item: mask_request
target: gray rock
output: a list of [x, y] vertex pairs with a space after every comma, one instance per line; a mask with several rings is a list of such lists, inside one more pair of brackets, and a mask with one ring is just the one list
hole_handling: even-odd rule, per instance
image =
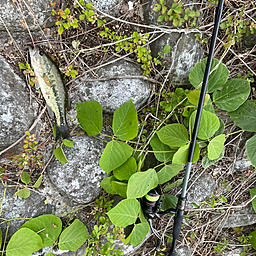
[[[192, 202], [198, 203], [202, 202], [206, 200], [206, 198], [211, 196], [211, 194], [215, 194], [215, 191], [216, 183], [214, 179], [211, 174], [205, 173], [201, 175], [192, 186], [188, 192], [187, 197], [187, 203]], [[194, 180], [194, 177], [192, 177], [191, 182]], [[188, 187], [189, 187], [191, 183], [190, 182]], [[191, 207], [193, 206], [188, 206]]]
[[[0, 76], [0, 121], [1, 125], [0, 128], [0, 150], [4, 149], [13, 143], [22, 136], [24, 135], [24, 131], [28, 130], [33, 122], [33, 121], [36, 116], [37, 104], [33, 103], [30, 107], [30, 102], [29, 93], [26, 91], [24, 83], [14, 72], [10, 66], [5, 60], [4, 57], [0, 56], [0, 65], [1, 69]], [[20, 150], [22, 148], [21, 146], [17, 148]]]
[[226, 256], [240, 256], [243, 251], [243, 248], [236, 248], [238, 249], [234, 249], [232, 250], [227, 252], [223, 252], [223, 255]]
[[[164, 54], [163, 62], [166, 68], [166, 74], [171, 66], [174, 58], [173, 67], [171, 71], [169, 76], [170, 82], [177, 86], [189, 84], [189, 74], [192, 69], [196, 64], [202, 60], [203, 56], [203, 50], [201, 46], [195, 39], [194, 33], [185, 34], [183, 33], [170, 33], [162, 36], [162, 37], [155, 41], [150, 45], [152, 53], [152, 56], [157, 57], [159, 52], [163, 50], [165, 45], [171, 45], [171, 52]], [[174, 52], [174, 48], [177, 42], [180, 39], [179, 43], [178, 43], [176, 52]]]
[[176, 254], [174, 255], [181, 256], [191, 256], [192, 254], [192, 252], [190, 248], [185, 246], [182, 246], [176, 249]]
[[[177, 256], [191, 256], [192, 254], [192, 252], [190, 248], [186, 246], [182, 245], [177, 245], [175, 249], [176, 253], [174, 254]], [[168, 249], [169, 250], [164, 253], [166, 254], [164, 255], [169, 256], [170, 250], [170, 249], [172, 245], [171, 243], [167, 243], [167, 245], [166, 245]]]
[[[124, 103], [131, 99], [135, 105], [136, 109], [138, 109], [143, 106], [150, 94], [150, 87], [149, 82], [137, 77], [138, 76], [142, 76], [142, 72], [138, 69], [131, 63], [124, 60], [120, 60], [115, 62], [101, 68], [96, 72], [98, 76], [94, 81], [88, 81], [91, 77], [87, 74], [81, 79], [74, 81], [75, 87], [71, 94], [71, 102], [81, 103], [81, 102], [93, 100], [98, 101], [101, 105], [105, 113], [109, 113], [111, 114]], [[122, 76], [120, 77], [128, 76], [132, 76], [135, 78], [114, 78]]]
[[[28, 33], [26, 28], [23, 27], [21, 20], [25, 20], [28, 26], [31, 31], [40, 30], [39, 25], [43, 24], [46, 28], [54, 25], [55, 19], [51, 14], [52, 7], [50, 5], [51, 0], [32, 0], [27, 2], [30, 9], [25, 5], [23, 1], [0, 0], [0, 15], [9, 31], [12, 32], [22, 32], [26, 31]], [[0, 31], [6, 32], [5, 26], [1, 26]]]
[[248, 160], [249, 159], [245, 157], [240, 160], [237, 160], [234, 165], [234, 172], [237, 171], [242, 172], [244, 173], [245, 171], [250, 169], [250, 166], [252, 166], [252, 163]]
[[114, 16], [118, 14], [120, 5], [119, 6], [120, 1], [118, 0], [92, 0], [93, 6], [103, 12]]
[[[33, 218], [41, 215], [48, 214], [54, 214], [55, 210], [54, 206], [50, 204], [45, 204], [45, 196], [35, 191], [31, 190], [31, 196], [26, 199], [19, 197], [13, 197], [15, 192], [15, 188], [11, 187], [12, 188], [7, 188], [5, 196], [2, 205], [2, 209], [1, 218], [7, 219], [20, 218]], [[17, 231], [20, 226], [26, 222], [26, 220], [16, 220], [10, 222], [10, 226], [9, 226], [7, 239], [9, 240], [12, 235]], [[3, 235], [5, 235], [6, 227], [6, 223], [2, 223], [0, 227], [1, 227]], [[0, 194], [3, 195], [4, 189], [3, 185], [0, 183]]]
[[251, 35], [247, 35], [243, 36], [243, 43], [246, 48], [252, 49], [256, 44], [256, 35], [254, 34], [249, 34]]
[[223, 224], [219, 225], [223, 228], [227, 228], [242, 227], [252, 225], [256, 223], [256, 213], [255, 213], [251, 204], [248, 205], [240, 210], [241, 209], [235, 210], [233, 210], [227, 219], [223, 220]]
[[[164, 54], [162, 61], [166, 68], [166, 75], [174, 60], [172, 71], [171, 69], [169, 78], [171, 83], [175, 85], [185, 85], [189, 84], [189, 74], [192, 69], [196, 64], [202, 60], [204, 52], [201, 46], [195, 39], [195, 35], [188, 30], [188, 34], [175, 32], [166, 33], [161, 37], [152, 43], [150, 45], [153, 57], [158, 57], [158, 52], [161, 52], [164, 48], [164, 46], [169, 45], [171, 46], [171, 52]], [[145, 21], [149, 24], [157, 25], [157, 26], [164, 24], [157, 22], [159, 14], [152, 11], [153, 7], [156, 2], [155, 0], [149, 0], [151, 1], [144, 0], [143, 3], [148, 3], [143, 6], [144, 14]], [[179, 40], [180, 39], [179, 43], [178, 43], [176, 52], [174, 52], [174, 48]], [[170, 22], [166, 23], [163, 25], [168, 25], [167, 29], [170, 29]], [[170, 6], [173, 1], [169, 0], [166, 2]], [[196, 8], [195, 5], [190, 5], [190, 7]], [[190, 3], [194, 1], [192, 1], [186, 1]], [[159, 34], [155, 35], [159, 37]]]
[[105, 176], [105, 172], [99, 167], [99, 160], [104, 148], [104, 143], [101, 141], [94, 138], [90, 138], [89, 136], [81, 136], [79, 137], [72, 137], [74, 144], [74, 148], [70, 148], [64, 147], [64, 151], [66, 155], [68, 162], [63, 165], [56, 159], [52, 160], [47, 169], [49, 179], [60, 192], [65, 194], [70, 200], [70, 204], [82, 204], [87, 203], [92, 201], [99, 196], [101, 190], [100, 183], [104, 176]]

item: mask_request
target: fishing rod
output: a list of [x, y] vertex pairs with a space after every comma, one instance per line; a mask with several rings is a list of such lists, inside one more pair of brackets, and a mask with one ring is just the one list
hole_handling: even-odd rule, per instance
[[215, 18], [215, 22], [212, 36], [210, 46], [208, 57], [205, 70], [199, 101], [197, 111], [195, 122], [193, 130], [192, 137], [189, 149], [189, 152], [183, 184], [181, 195], [179, 197], [175, 215], [174, 219], [173, 232], [173, 236], [172, 245], [169, 256], [175, 256], [175, 249], [177, 240], [179, 236], [183, 219], [186, 200], [187, 187], [190, 174], [196, 141], [197, 136], [201, 117], [206, 92], [207, 88], [207, 84], [211, 67], [216, 40], [220, 23], [223, 6], [224, 0], [219, 0], [219, 1]]
[[165, 211], [160, 211], [161, 206], [161, 202], [159, 201], [161, 192], [159, 187], [151, 190], [142, 198], [141, 202], [142, 208], [144, 212], [147, 217], [150, 227], [152, 231], [157, 238], [157, 243], [156, 250], [160, 252], [160, 247], [161, 241], [160, 237], [156, 234], [152, 226], [152, 219], [156, 217], [160, 217], [165, 214], [170, 213], [175, 214], [174, 220], [173, 231], [172, 237], [173, 237], [171, 248], [169, 256], [175, 256], [175, 252], [176, 244], [178, 238], [180, 234], [184, 213], [185, 206], [186, 202], [186, 196], [188, 183], [191, 169], [192, 163], [196, 142], [201, 116], [203, 108], [204, 101], [207, 88], [207, 84], [211, 67], [216, 40], [221, 18], [224, 0], [219, 0], [215, 17], [214, 29], [213, 30], [208, 57], [205, 70], [199, 101], [194, 126], [189, 149], [189, 153], [187, 162], [181, 195], [179, 196], [177, 205], [176, 209], [169, 209]]

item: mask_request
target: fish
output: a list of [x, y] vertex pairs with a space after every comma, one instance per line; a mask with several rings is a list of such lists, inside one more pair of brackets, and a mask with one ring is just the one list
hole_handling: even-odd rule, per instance
[[48, 108], [55, 114], [56, 120], [56, 142], [61, 136], [64, 140], [69, 137], [69, 129], [67, 124], [66, 115], [66, 109], [70, 109], [70, 103], [63, 76], [60, 71], [56, 64], [48, 54], [39, 47], [37, 46], [33, 48], [29, 45], [29, 52], [31, 64], [34, 70], [35, 75], [37, 78], [37, 84], [40, 89], [45, 100]]

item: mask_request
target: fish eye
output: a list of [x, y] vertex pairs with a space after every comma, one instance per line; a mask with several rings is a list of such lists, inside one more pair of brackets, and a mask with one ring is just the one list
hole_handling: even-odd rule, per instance
[[44, 54], [41, 50], [39, 53], [42, 57]]

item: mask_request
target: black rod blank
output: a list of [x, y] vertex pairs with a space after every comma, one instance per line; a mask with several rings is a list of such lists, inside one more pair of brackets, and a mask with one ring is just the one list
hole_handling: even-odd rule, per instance
[[179, 236], [181, 228], [184, 212], [186, 200], [186, 195], [188, 182], [194, 153], [198, 131], [199, 126], [205, 97], [210, 70], [216, 41], [218, 31], [220, 23], [223, 6], [224, 0], [219, 0], [218, 6], [215, 18], [215, 22], [212, 36], [210, 46], [208, 57], [205, 70], [201, 91], [195, 122], [194, 126], [190, 145], [189, 150], [189, 154], [185, 174], [183, 185], [182, 192], [179, 198], [175, 215], [174, 219], [173, 232], [172, 248], [171, 248], [169, 256], [175, 256], [175, 252], [176, 242]]

